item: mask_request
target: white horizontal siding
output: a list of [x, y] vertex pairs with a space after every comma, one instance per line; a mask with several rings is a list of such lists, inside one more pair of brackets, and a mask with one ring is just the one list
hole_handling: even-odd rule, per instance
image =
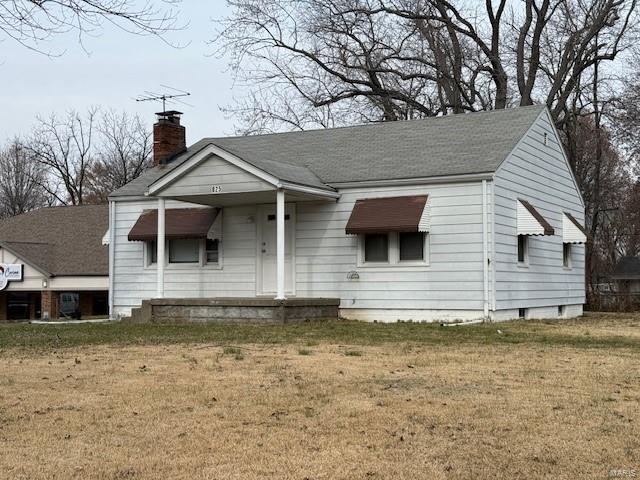
[[[496, 173], [494, 197], [495, 291], [495, 306], [497, 310], [541, 307], [584, 303], [584, 245], [574, 245], [572, 249], [572, 269], [563, 268], [562, 248], [563, 238], [562, 222], [563, 212], [570, 212], [579, 222], [584, 222], [584, 213], [580, 198], [568, 166], [563, 157], [561, 147], [557, 142], [548, 114], [544, 112]], [[551, 225], [556, 232], [553, 236], [529, 236], [529, 267], [517, 266], [517, 222], [516, 217], [518, 198], [527, 199]]]
[[[340, 297], [342, 309], [377, 309], [481, 311], [483, 302], [482, 221], [482, 188], [480, 182], [462, 184], [345, 190], [337, 202], [299, 202], [296, 208], [296, 293], [298, 297]], [[357, 237], [344, 234], [346, 225], [356, 199], [384, 196], [416, 195], [426, 193], [429, 197], [430, 228], [429, 239], [430, 261], [428, 265], [415, 266], [395, 265], [357, 268]], [[256, 206], [225, 208], [223, 212], [222, 256], [223, 268], [218, 270], [205, 267], [168, 265], [165, 270], [165, 296], [172, 297], [254, 296], [256, 268], [256, 226], [248, 220], [256, 217]], [[142, 211], [155, 206], [155, 200], [116, 203], [114, 287], [115, 313], [126, 314], [145, 299], [156, 297], [156, 267], [143, 267], [143, 243], [127, 241], [128, 233]], [[194, 205], [168, 201], [167, 209]], [[358, 270], [360, 280], [347, 280], [347, 273]]]
[[[341, 299], [341, 309], [387, 309], [482, 310], [483, 294], [482, 251], [482, 188], [480, 182], [443, 185], [348, 189], [342, 190], [340, 201], [328, 203], [300, 203], [297, 207], [296, 248], [296, 290], [299, 297], [337, 297]], [[357, 267], [358, 237], [345, 234], [346, 224], [357, 199], [391, 196], [429, 195], [430, 230], [430, 265], [420, 266], [390, 265], [371, 267]], [[348, 280], [346, 274], [357, 270], [360, 279]]]
[[[169, 265], [165, 267], [165, 297], [174, 297], [255, 296], [256, 227], [254, 221], [256, 211], [254, 206], [248, 207], [229, 207], [224, 209], [223, 218], [223, 236], [221, 249], [223, 268], [203, 267], [192, 265]], [[127, 238], [129, 232], [143, 210], [156, 207], [156, 199], [145, 201], [119, 201], [115, 203], [115, 249], [113, 292], [115, 314], [128, 314], [133, 307], [140, 306], [143, 299], [156, 298], [157, 277], [155, 266], [144, 267], [144, 242], [129, 242]], [[166, 202], [166, 209], [199, 206], [170, 200]]]
[[175, 181], [161, 192], [162, 196], [206, 195], [213, 194], [213, 186], [220, 187], [218, 194], [252, 192], [259, 191], [274, 190], [274, 187], [266, 182], [217, 156], [212, 156], [196, 167], [192, 171]]

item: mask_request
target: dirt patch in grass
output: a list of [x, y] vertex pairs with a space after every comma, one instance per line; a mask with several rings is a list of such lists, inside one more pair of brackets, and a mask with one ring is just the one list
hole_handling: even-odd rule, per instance
[[[374, 345], [314, 341], [313, 354], [303, 354], [308, 339], [277, 344], [247, 343], [238, 346], [197, 344], [124, 346], [93, 345], [44, 351], [6, 348], [0, 354], [0, 477], [15, 479], [158, 479], [256, 479], [260, 478], [305, 479], [378, 479], [609, 478], [612, 470], [634, 470], [640, 476], [640, 356], [635, 348], [586, 348], [549, 342], [495, 343], [420, 344], [407, 337], [405, 342], [384, 342]], [[526, 324], [521, 329], [543, 329], [543, 336], [584, 336], [583, 329], [590, 328], [590, 337], [608, 338], [635, 327], [618, 318], [619, 331], [609, 332], [616, 324], [588, 320], [565, 325]]]

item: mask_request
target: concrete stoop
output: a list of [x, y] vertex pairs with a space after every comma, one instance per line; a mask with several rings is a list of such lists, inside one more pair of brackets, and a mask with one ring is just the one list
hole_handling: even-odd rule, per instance
[[294, 298], [283, 300], [277, 300], [270, 298], [239, 298], [183, 299], [159, 299], [143, 300], [141, 307], [133, 308], [130, 317], [123, 318], [122, 321], [132, 323], [291, 323], [309, 320], [332, 319], [338, 319], [339, 299], [325, 298]]

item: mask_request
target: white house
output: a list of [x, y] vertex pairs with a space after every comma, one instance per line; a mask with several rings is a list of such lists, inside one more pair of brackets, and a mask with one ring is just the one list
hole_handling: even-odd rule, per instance
[[581, 315], [585, 297], [584, 272], [584, 204], [547, 109], [540, 105], [503, 110], [342, 128], [231, 138], [205, 138], [186, 149], [178, 112], [163, 112], [154, 128], [155, 167], [110, 196], [110, 303], [113, 316], [126, 316], [146, 299], [274, 298], [279, 299], [338, 298], [341, 317], [385, 321], [405, 320], [424, 321], [565, 317]]

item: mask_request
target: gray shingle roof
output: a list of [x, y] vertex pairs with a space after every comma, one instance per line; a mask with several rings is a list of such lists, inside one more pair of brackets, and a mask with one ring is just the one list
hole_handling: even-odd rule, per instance
[[306, 185], [327, 187], [337, 183], [377, 180], [402, 179], [494, 172], [505, 159], [543, 110], [545, 106], [531, 106], [508, 109], [455, 115], [419, 120], [391, 122], [339, 128], [238, 137], [206, 138], [193, 145], [168, 165], [151, 169], [137, 179], [113, 193], [112, 196], [143, 195], [151, 184], [184, 162], [207, 145], [212, 144], [283, 180]]
[[0, 246], [5, 247], [31, 265], [55, 276], [84, 275], [108, 275], [108, 247], [102, 244], [102, 239], [108, 228], [108, 205], [87, 205], [85, 206], [55, 207], [44, 208], [0, 221]]
[[626, 280], [640, 279], [640, 257], [627, 256], [620, 259], [616, 266], [612, 275], [614, 279]]

